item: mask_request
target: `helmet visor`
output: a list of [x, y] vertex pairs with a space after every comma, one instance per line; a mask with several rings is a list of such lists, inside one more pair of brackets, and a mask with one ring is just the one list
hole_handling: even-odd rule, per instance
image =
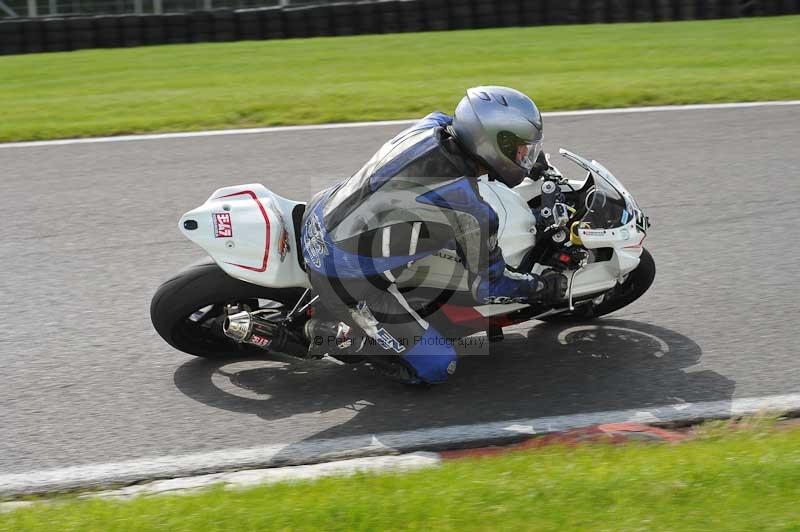
[[538, 157], [542, 150], [542, 141], [540, 140], [536, 142], [528, 144], [522, 144], [517, 147], [516, 154], [515, 163], [527, 170], [531, 170]]
[[541, 136], [536, 140], [532, 141], [523, 139], [512, 133], [507, 131], [503, 131], [498, 134], [497, 141], [502, 153], [516, 164], [526, 170], [530, 170], [537, 159], [542, 149], [542, 141]]

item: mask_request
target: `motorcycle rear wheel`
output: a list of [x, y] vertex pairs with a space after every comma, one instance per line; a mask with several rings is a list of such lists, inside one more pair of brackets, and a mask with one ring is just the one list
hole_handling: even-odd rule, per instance
[[656, 269], [653, 258], [647, 249], [643, 248], [639, 265], [631, 272], [623, 283], [612, 290], [598, 306], [592, 303], [578, 307], [573, 312], [557, 314], [541, 318], [541, 321], [552, 323], [571, 323], [588, 321], [616, 311], [632, 303], [643, 295], [650, 287], [655, 277]]
[[263, 356], [265, 351], [255, 346], [237, 343], [223, 335], [220, 316], [224, 317], [225, 306], [230, 304], [247, 305], [250, 310], [265, 306], [288, 312], [302, 294], [302, 289], [278, 289], [259, 286], [232, 278], [210, 259], [190, 266], [162, 284], [152, 297], [150, 311], [152, 324], [157, 332], [169, 345], [181, 351], [198, 357], [213, 358], [228, 356]]

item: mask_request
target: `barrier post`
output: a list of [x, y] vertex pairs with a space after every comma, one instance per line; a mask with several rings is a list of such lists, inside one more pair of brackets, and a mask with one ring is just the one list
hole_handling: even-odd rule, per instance
[[37, 1], [38, 0], [28, 0], [27, 3], [27, 7], [28, 17], [30, 18], [34, 18], [38, 16]]

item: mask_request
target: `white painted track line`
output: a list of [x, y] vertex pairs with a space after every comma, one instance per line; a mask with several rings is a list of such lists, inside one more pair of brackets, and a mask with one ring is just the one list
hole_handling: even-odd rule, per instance
[[97, 464], [18, 474], [0, 475], [0, 496], [9, 496], [101, 487], [116, 484], [129, 484], [145, 480], [185, 477], [224, 471], [301, 465], [372, 456], [394, 455], [424, 450], [430, 451], [512, 441], [529, 434], [544, 434], [606, 423], [630, 422], [647, 423], [688, 422], [706, 419], [719, 419], [766, 412], [775, 413], [800, 412], [800, 393], [793, 394], [697, 403], [684, 403], [634, 409], [610, 411], [435, 428], [324, 440], [309, 440], [292, 444], [283, 444], [247, 449], [230, 449], [211, 452], [161, 457], [116, 463]]
[[[236, 129], [227, 129], [191, 132], [184, 132], [81, 138], [55, 140], [0, 143], [0, 149], [32, 147], [62, 146], [67, 145], [174, 139], [271, 133], [357, 128], [406, 125], [414, 123], [416, 119], [409, 120], [397, 120], [288, 126]], [[800, 105], [800, 99], [789, 101], [740, 102], [732, 103], [637, 107], [548, 112], [542, 113], [545, 118], [599, 115], [608, 114], [643, 113], [685, 111], [737, 109], [759, 107], [792, 106]]]

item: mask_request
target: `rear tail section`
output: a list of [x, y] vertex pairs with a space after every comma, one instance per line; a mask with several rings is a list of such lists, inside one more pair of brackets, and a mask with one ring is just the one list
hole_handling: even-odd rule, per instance
[[292, 201], [275, 194], [260, 184], [247, 184], [219, 189], [201, 206], [183, 215], [179, 222], [179, 229], [190, 240], [204, 249], [226, 273], [235, 278], [259, 285], [278, 288], [291, 287], [309, 287], [308, 278], [302, 266], [302, 253], [297, 248], [299, 225], [295, 223], [304, 208], [304, 203]]

